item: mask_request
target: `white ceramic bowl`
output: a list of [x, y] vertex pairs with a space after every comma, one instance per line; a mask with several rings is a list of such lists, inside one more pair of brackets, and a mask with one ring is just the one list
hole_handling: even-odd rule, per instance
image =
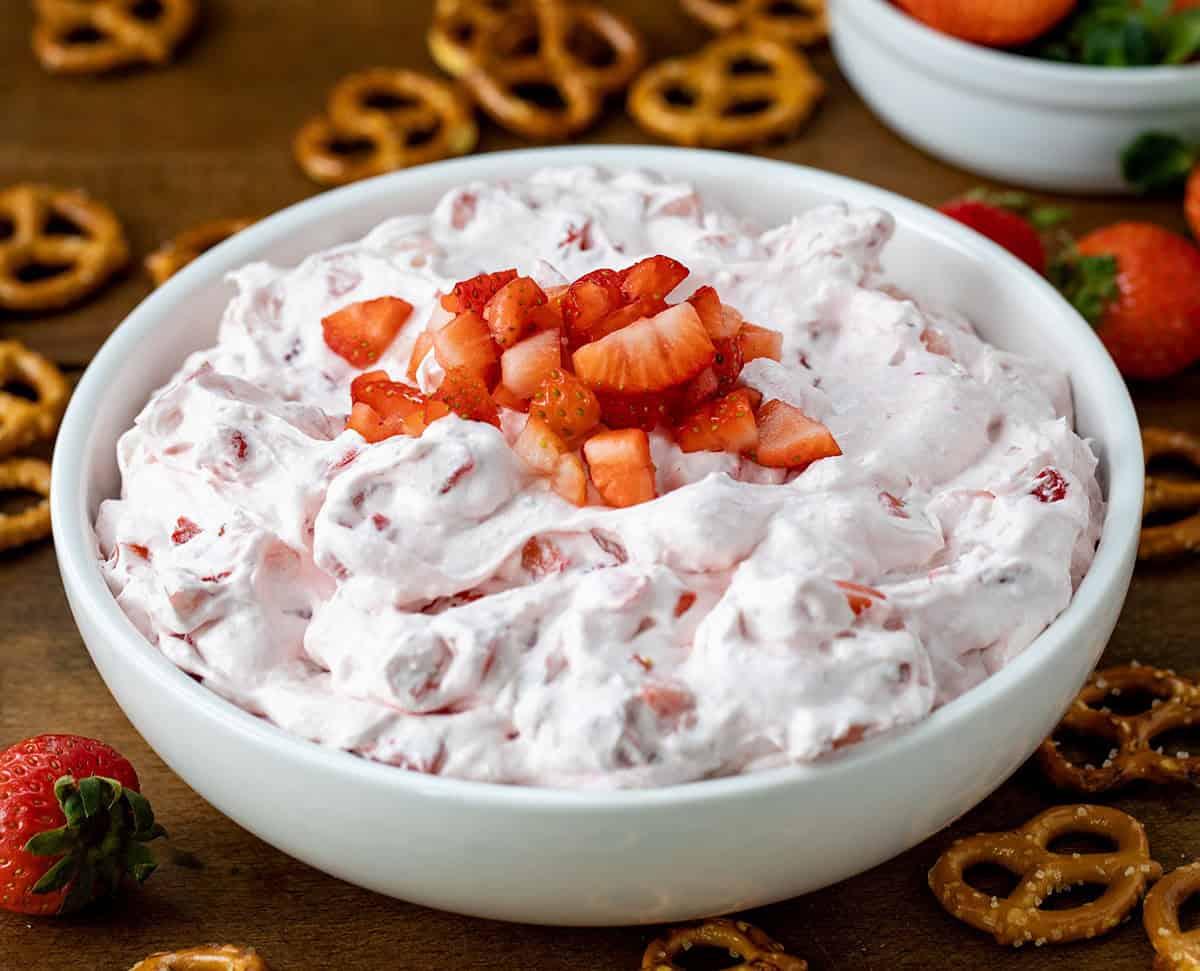
[[[1052, 727], [1096, 661], [1115, 624], [1132, 573], [1143, 493], [1139, 428], [1125, 386], [1096, 337], [1047, 283], [985, 238], [910, 201], [857, 182], [789, 164], [693, 149], [588, 147], [484, 155], [410, 170], [323, 194], [270, 217], [195, 261], [136, 308], [101, 349], [76, 390], [57, 442], [52, 499], [55, 540], [65, 587], [85, 644], [118, 703], [149, 743], [184, 780], [221, 811], [274, 846], [333, 875], [387, 894], [452, 911], [525, 922], [594, 925], [666, 921], [747, 908], [814, 890], [874, 866], [927, 837], [979, 802], [1020, 765]], [[119, 609], [102, 579], [91, 522], [100, 500], [119, 492], [114, 445], [154, 389], [166, 381], [190, 351], [211, 345], [228, 292], [222, 273], [256, 258], [290, 264], [315, 250], [357, 238], [387, 215], [427, 210], [444, 191], [470, 180], [520, 177], [549, 164], [587, 164], [616, 168], [643, 167], [695, 182], [705, 195], [769, 226], [830, 197], [888, 208], [899, 222], [886, 267], [901, 285], [967, 311], [995, 344], [1053, 358], [1070, 369], [1080, 430], [1097, 443], [1109, 506], [1099, 553], [1069, 608], [1027, 651], [995, 676], [908, 731], [858, 746], [827, 762], [649, 791], [577, 792], [500, 786], [427, 776], [373, 763], [293, 737], [222, 700], [177, 669], [143, 639]]]
[[839, 65], [853, 87], [882, 120], [909, 141], [944, 160], [993, 179], [1039, 189], [1076, 193], [1129, 192], [1120, 172], [1119, 152], [1138, 135], [1150, 129], [1172, 131], [1194, 140], [1200, 139], [1200, 65], [1116, 69], [1052, 63], [967, 43], [931, 29], [885, 0], [830, 0], [832, 45]]

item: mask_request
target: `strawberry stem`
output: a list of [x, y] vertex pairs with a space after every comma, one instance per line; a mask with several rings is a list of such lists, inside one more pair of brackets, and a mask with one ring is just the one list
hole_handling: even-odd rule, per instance
[[1064, 296], [1094, 328], [1099, 325], [1111, 303], [1119, 297], [1117, 259], [1111, 255], [1084, 256], [1071, 246], [1049, 268], [1048, 277]]

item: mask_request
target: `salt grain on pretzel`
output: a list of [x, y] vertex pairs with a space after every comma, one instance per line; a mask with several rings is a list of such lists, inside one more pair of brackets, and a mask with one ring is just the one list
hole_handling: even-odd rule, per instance
[[207, 222], [184, 232], [163, 244], [145, 258], [144, 264], [156, 286], [160, 286], [181, 269], [200, 255], [226, 239], [252, 224], [253, 220], [241, 218], [225, 218]]
[[[1169, 671], [1144, 666], [1115, 667], [1095, 673], [1071, 705], [1053, 736], [1042, 743], [1036, 757], [1051, 782], [1062, 788], [1091, 793], [1108, 792], [1138, 779], [1158, 783], [1200, 782], [1200, 752], [1163, 751], [1156, 740], [1168, 732], [1200, 725], [1200, 686]], [[1081, 765], [1069, 758], [1059, 736], [1065, 733], [1092, 740], [1111, 750], [1102, 762]], [[1147, 697], [1151, 706], [1139, 714], [1119, 714], [1101, 706], [1108, 697], [1124, 695]]]
[[810, 116], [824, 91], [824, 84], [812, 70], [805, 56], [770, 38], [745, 35], [729, 35], [715, 40], [692, 56], [664, 60], [648, 68], [636, 81], [629, 95], [629, 110], [636, 122], [651, 134], [688, 146], [731, 147], [748, 145], [791, 134]]
[[15, 384], [27, 387], [36, 396], [32, 400], [0, 389], [0, 459], [38, 440], [52, 438], [62, 417], [69, 395], [69, 386], [61, 372], [52, 362], [16, 341], [0, 341], [0, 386]]
[[828, 33], [826, 0], [680, 0], [682, 8], [714, 32], [727, 33], [737, 30], [774, 39], [795, 46], [811, 45], [825, 39]]
[[786, 954], [782, 945], [772, 939], [761, 930], [745, 922], [719, 918], [709, 920], [695, 926], [672, 929], [665, 937], [653, 940], [647, 947], [642, 960], [642, 971], [682, 971], [674, 960], [682, 953], [701, 947], [727, 951], [733, 957], [742, 962], [728, 967], [725, 971], [808, 971], [807, 962]]
[[212, 945], [173, 952], [162, 952], [151, 955], [136, 964], [130, 971], [268, 971], [267, 965], [253, 948], [243, 948], [230, 945]]
[[10, 458], [0, 462], [0, 492], [31, 492], [43, 497], [37, 504], [16, 513], [0, 513], [0, 551], [16, 548], [46, 537], [51, 533], [51, 520], [49, 502], [51, 479], [51, 467], [43, 460], [24, 458]]
[[[1144, 516], [1160, 513], [1192, 513], [1186, 517], [1164, 525], [1143, 526], [1138, 554], [1140, 559], [1155, 559], [1193, 552], [1200, 549], [1200, 481], [1186, 482], [1167, 479], [1147, 474], [1145, 481]], [[1200, 437], [1178, 430], [1149, 427], [1142, 430], [1146, 464], [1158, 459], [1171, 458], [1182, 460], [1200, 473]]]
[[399, 169], [469, 153], [478, 143], [478, 131], [470, 105], [456, 86], [412, 71], [377, 67], [349, 75], [336, 84], [330, 95], [326, 114], [314, 117], [295, 135], [294, 154], [309, 178], [326, 185], [339, 185]]
[[197, 18], [195, 0], [156, 0], [149, 4], [141, 0], [34, 0], [36, 19], [32, 41], [35, 54], [46, 70], [58, 73], [86, 74], [99, 73], [142, 63], [161, 65], [167, 63], [182, 40], [187, 36]]
[[1194, 863], [1175, 870], [1160, 881], [1147, 895], [1143, 910], [1143, 923], [1151, 944], [1157, 954], [1154, 964], [1154, 971], [1200, 971], [1200, 930], [1182, 931], [1180, 921], [1180, 910], [1189, 899], [1200, 893], [1200, 863]]
[[23, 312], [46, 311], [64, 307], [93, 292], [128, 261], [128, 246], [121, 226], [112, 210], [80, 191], [26, 182], [0, 191], [0, 308]]
[[560, 0], [505, 0], [499, 8], [482, 0], [439, 0], [428, 40], [433, 57], [448, 72], [461, 78], [485, 112], [506, 129], [534, 140], [562, 140], [586, 130], [598, 120], [608, 95], [624, 90], [645, 62], [644, 41], [628, 21], [603, 7]]
[[[1015, 831], [977, 835], [956, 842], [941, 856], [929, 874], [929, 884], [942, 906], [954, 917], [994, 936], [998, 943], [1011, 945], [1063, 943], [1098, 936], [1113, 929], [1134, 909], [1149, 884], [1161, 876], [1161, 865], [1151, 860], [1148, 839], [1139, 821], [1110, 807], [1079, 805], [1057, 807], [1043, 812]], [[993, 896], [971, 887], [964, 878], [966, 871], [979, 864], [998, 865], [1020, 879], [1015, 889], [1006, 897]], [[1054, 840], [1073, 834], [1090, 834], [1111, 840], [1117, 845], [1115, 851], [1095, 853], [1055, 853], [1047, 848]], [[1101, 885], [1105, 893], [1092, 902], [1062, 910], [1044, 910], [1040, 907], [1054, 894], [1081, 885]]]

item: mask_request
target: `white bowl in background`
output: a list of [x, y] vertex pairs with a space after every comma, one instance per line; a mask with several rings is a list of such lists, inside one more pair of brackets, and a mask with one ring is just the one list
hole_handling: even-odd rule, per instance
[[[51, 498], [56, 548], [69, 603], [92, 658], [121, 708], [164, 761], [217, 809], [276, 847], [328, 873], [385, 894], [471, 915], [545, 924], [608, 925], [661, 922], [744, 909], [815, 890], [881, 863], [934, 833], [983, 799], [1023, 762], [1054, 725], [1098, 658], [1114, 626], [1130, 581], [1140, 523], [1143, 472], [1139, 428], [1125, 385], [1093, 332], [1045, 281], [984, 237], [913, 202], [864, 184], [798, 166], [732, 154], [661, 148], [590, 146], [483, 155], [399, 172], [314, 197], [260, 222], [196, 260], [141, 303], [109, 338], [80, 381], [58, 436]], [[290, 265], [311, 252], [359, 237], [389, 214], [427, 211], [444, 192], [469, 180], [519, 178], [547, 165], [587, 163], [616, 169], [640, 166], [695, 183], [705, 196], [767, 226], [832, 197], [886, 208], [896, 216], [897, 232], [884, 263], [898, 285], [967, 312], [993, 343], [1062, 361], [1073, 379], [1078, 428], [1096, 444], [1108, 503], [1106, 523], [1094, 563], [1067, 610], [1025, 652], [996, 675], [910, 729], [860, 745], [829, 761], [646, 791], [590, 792], [511, 787], [428, 776], [378, 764], [295, 737], [227, 702], [180, 671], [142, 638], [117, 605], [102, 577], [92, 522], [100, 501], [120, 491], [114, 446], [150, 394], [170, 377], [189, 352], [214, 344], [218, 318], [230, 294], [222, 274], [256, 258]]]
[[830, 0], [830, 26], [833, 50], [843, 74], [875, 113], [901, 136], [939, 158], [989, 178], [1037, 189], [1074, 193], [1118, 193], [1131, 191], [1120, 176], [1120, 150], [1146, 130], [1166, 130], [1194, 140], [1200, 139], [1200, 65], [1107, 68], [1049, 62], [972, 44], [933, 30], [885, 0]]

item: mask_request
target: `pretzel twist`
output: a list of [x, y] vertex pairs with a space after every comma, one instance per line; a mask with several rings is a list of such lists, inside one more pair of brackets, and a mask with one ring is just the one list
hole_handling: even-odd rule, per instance
[[62, 373], [52, 362], [16, 341], [0, 341], [0, 386], [11, 383], [26, 385], [35, 393], [36, 399], [32, 401], [0, 389], [0, 459], [38, 440], [52, 438], [64, 413], [69, 394], [68, 384]]
[[[1193, 512], [1189, 517], [1164, 525], [1143, 527], [1138, 551], [1139, 559], [1150, 559], [1172, 556], [1200, 549], [1200, 481], [1183, 482], [1153, 477], [1148, 474], [1145, 480], [1143, 517], [1158, 512]], [[1147, 464], [1158, 458], [1171, 457], [1183, 460], [1200, 472], [1200, 437], [1178, 430], [1148, 427], [1143, 429], [1143, 444]]]
[[172, 952], [160, 952], [151, 955], [136, 964], [130, 971], [268, 971], [267, 965], [253, 948], [243, 948], [230, 945], [211, 945]]
[[156, 286], [160, 286], [181, 269], [202, 254], [226, 239], [252, 224], [253, 220], [242, 218], [224, 218], [207, 222], [188, 230], [165, 242], [145, 258], [145, 266]]
[[726, 971], [808, 971], [807, 962], [786, 954], [782, 945], [775, 941], [760, 929], [745, 922], [716, 918], [691, 927], [676, 928], [669, 931], [665, 937], [655, 939], [647, 946], [642, 963], [642, 971], [682, 971], [674, 961], [678, 955], [695, 947], [706, 947], [728, 951], [732, 957], [740, 958], [742, 963], [730, 966]]
[[733, 147], [765, 141], [792, 133], [810, 116], [823, 94], [824, 85], [803, 56], [782, 43], [763, 36], [729, 35], [715, 39], [693, 56], [663, 60], [644, 71], [630, 91], [629, 109], [636, 122], [650, 133], [686, 146]]
[[1200, 863], [1194, 863], [1177, 869], [1162, 879], [1147, 895], [1143, 910], [1143, 923], [1151, 944], [1157, 953], [1153, 971], [1200, 971], [1200, 930], [1182, 932], [1180, 922], [1180, 908], [1192, 897], [1200, 892]]
[[50, 72], [75, 74], [100, 73], [139, 63], [158, 65], [167, 63], [178, 45], [190, 31], [196, 19], [195, 0], [158, 0], [157, 13], [148, 19], [139, 15], [142, 5], [136, 0], [35, 0], [36, 21], [33, 34], [33, 49], [41, 64]]
[[328, 185], [339, 185], [398, 169], [469, 153], [476, 146], [479, 133], [469, 104], [455, 86], [412, 71], [376, 67], [346, 76], [332, 89], [325, 114], [314, 117], [299, 130], [294, 141], [294, 153], [304, 172], [317, 182]]
[[682, 8], [694, 18], [716, 33], [728, 33], [738, 29], [754, 35], [765, 36], [795, 46], [813, 45], [828, 36], [827, 0], [737, 0], [680, 0]]
[[51, 480], [51, 470], [49, 464], [39, 459], [21, 458], [10, 458], [0, 462], [0, 492], [11, 491], [25, 491], [32, 492], [42, 497], [40, 503], [16, 513], [0, 513], [0, 551], [19, 547], [51, 535], [51, 522], [49, 500]]
[[[1038, 760], [1049, 779], [1060, 787], [1094, 794], [1115, 789], [1139, 779], [1161, 784], [1200, 781], [1200, 754], [1164, 753], [1154, 748], [1155, 739], [1169, 731], [1200, 725], [1200, 686], [1169, 671], [1142, 666], [1115, 667], [1094, 674], [1074, 701], [1060, 723], [1058, 731], [1065, 729], [1083, 737], [1103, 740], [1112, 746], [1112, 754], [1100, 765], [1088, 764], [1081, 766], [1068, 759], [1053, 735], [1042, 743], [1037, 752]], [[1141, 714], [1127, 715], [1096, 707], [1108, 696], [1125, 692], [1152, 695], [1152, 706]]]
[[[1112, 929], [1132, 911], [1151, 882], [1161, 877], [1161, 866], [1150, 859], [1148, 839], [1139, 821], [1109, 806], [1058, 806], [1040, 814], [1015, 831], [983, 834], [957, 841], [939, 858], [929, 875], [929, 884], [942, 906], [954, 917], [993, 935], [998, 943], [1010, 945], [1060, 943], [1095, 937]], [[1021, 879], [1017, 887], [1005, 898], [990, 896], [970, 886], [964, 879], [965, 870], [982, 863], [997, 864]], [[1059, 854], [1049, 851], [1048, 845], [1058, 838], [1075, 832], [1103, 836], [1117, 843], [1116, 852]], [[1102, 885], [1106, 888], [1099, 900], [1062, 910], [1041, 910], [1040, 905], [1054, 893], [1081, 884]]]
[[[503, 127], [534, 140], [561, 140], [587, 129], [598, 119], [607, 96], [625, 89], [645, 61], [645, 44], [628, 20], [602, 7], [559, 0], [439, 0], [428, 39], [432, 57], [447, 73], [461, 78], [483, 110]], [[559, 103], [537, 101], [534, 91], [554, 92]], [[604, 54], [593, 58], [590, 47]]]
[[[23, 312], [52, 310], [67, 306], [95, 290], [128, 260], [128, 248], [122, 228], [112, 210], [79, 191], [26, 183], [0, 190], [0, 308]], [[49, 232], [55, 216], [71, 221], [83, 231], [83, 235], [65, 235]], [[24, 271], [35, 266], [63, 268], [57, 273], [42, 279], [28, 278]]]

